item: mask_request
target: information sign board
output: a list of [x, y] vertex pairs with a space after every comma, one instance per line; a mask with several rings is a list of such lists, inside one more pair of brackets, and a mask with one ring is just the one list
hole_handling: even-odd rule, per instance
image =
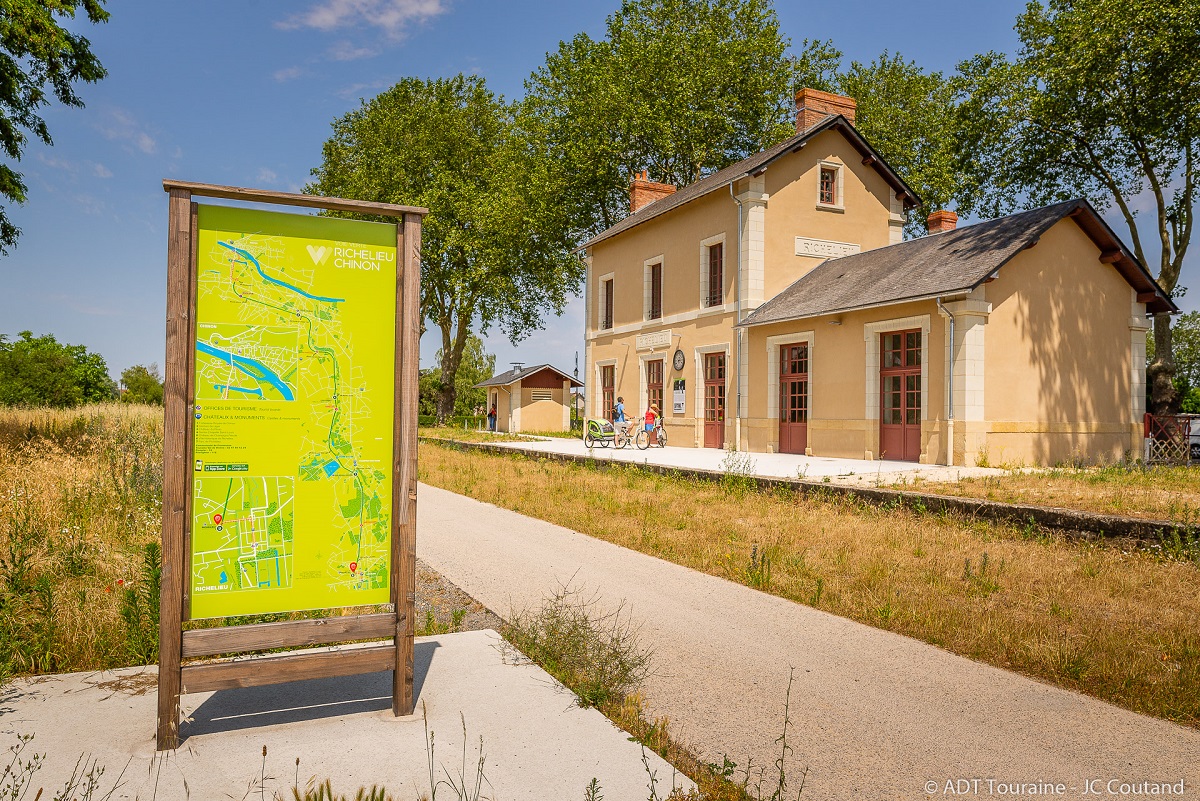
[[389, 581], [395, 381], [395, 343], [397, 230], [395, 225], [203, 204], [198, 207], [190, 570], [190, 617], [199, 618], [381, 604], [389, 601]]

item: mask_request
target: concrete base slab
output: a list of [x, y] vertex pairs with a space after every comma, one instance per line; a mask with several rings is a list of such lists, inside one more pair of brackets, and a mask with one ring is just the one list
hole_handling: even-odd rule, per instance
[[[26, 753], [46, 754], [44, 767], [33, 776], [32, 788], [45, 787], [47, 798], [63, 786], [81, 755], [89, 755], [106, 768], [101, 785], [106, 792], [124, 768], [122, 786], [112, 798], [183, 799], [291, 797], [291, 787], [330, 778], [335, 791], [352, 796], [359, 786], [383, 785], [399, 800], [430, 795], [430, 754], [422, 708], [432, 737], [434, 781], [475, 784], [482, 740], [484, 798], [509, 799], [582, 798], [586, 786], [595, 777], [607, 798], [645, 798], [649, 779], [640, 747], [596, 710], [578, 708], [573, 697], [541, 669], [522, 658], [504, 655], [499, 636], [491, 630], [418, 638], [415, 650], [416, 716], [396, 719], [391, 713], [390, 672], [184, 696], [180, 749], [159, 755], [155, 753], [156, 671], [153, 667], [19, 679], [0, 689], [0, 748], [7, 749], [20, 733], [36, 735]], [[656, 772], [661, 797], [675, 784], [691, 788], [691, 783], [659, 757], [647, 751], [650, 769]], [[441, 794], [457, 797], [448, 787]]]

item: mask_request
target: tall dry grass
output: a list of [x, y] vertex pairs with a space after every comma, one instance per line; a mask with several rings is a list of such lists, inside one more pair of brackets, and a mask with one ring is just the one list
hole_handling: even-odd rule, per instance
[[161, 525], [162, 457], [162, 407], [110, 404], [71, 410], [0, 409], [0, 675], [85, 670], [149, 661], [156, 649], [154, 575], [144, 567], [147, 546], [158, 541]]
[[1098, 544], [1071, 542], [1039, 532], [922, 513], [906, 508], [880, 509], [837, 498], [806, 499], [789, 491], [756, 492], [734, 472], [722, 484], [651, 474], [620, 465], [606, 468], [472, 452], [443, 445], [422, 444], [419, 476], [425, 482], [866, 623], [908, 635], [953, 652], [1084, 692], [1134, 710], [1196, 726], [1200, 724], [1200, 572], [1195, 563]]
[[[1002, 502], [1064, 507], [1086, 511], [1168, 521], [1184, 527], [1200, 528], [1200, 467], [1155, 466], [1145, 467], [1139, 464], [1118, 464], [1101, 467], [1068, 467], [1032, 472], [1013, 471], [1001, 476], [963, 478], [955, 483], [939, 483], [924, 485], [933, 493], [973, 497]], [[922, 489], [922, 481], [917, 479], [917, 488]]]

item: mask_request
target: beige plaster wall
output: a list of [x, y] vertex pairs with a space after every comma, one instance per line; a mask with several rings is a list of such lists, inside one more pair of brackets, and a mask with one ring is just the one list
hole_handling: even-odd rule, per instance
[[1101, 461], [1120, 459], [1131, 444], [1130, 335], [1131, 289], [1115, 268], [1099, 261], [1100, 250], [1072, 220], [1064, 219], [1044, 234], [1036, 246], [1018, 254], [985, 289], [992, 310], [986, 327], [985, 416], [989, 424], [986, 459], [991, 463], [1055, 464], [1072, 460]]
[[[874, 420], [867, 417], [867, 340], [864, 334], [866, 324], [927, 316], [930, 330], [924, 344], [927, 361], [925, 392], [926, 416], [922, 424], [922, 462], [944, 462], [946, 453], [943, 429], [945, 414], [945, 379], [944, 360], [946, 329], [933, 302], [919, 302], [750, 328], [748, 343], [751, 394], [748, 411], [752, 419], [749, 444], [752, 451], [775, 451], [778, 447], [778, 421], [768, 416], [770, 388], [775, 385], [768, 374], [768, 337], [812, 332], [810, 359], [810, 417], [807, 436], [812, 455], [862, 459], [876, 457], [879, 443], [878, 392], [874, 391], [870, 403], [875, 412]], [[911, 323], [887, 330], [898, 330], [920, 327]], [[873, 357], [870, 368], [878, 374], [879, 362]]]
[[[862, 164], [862, 156], [838, 132], [828, 131], [813, 138], [797, 153], [787, 155], [770, 165], [764, 177], [769, 200], [766, 208], [765, 231], [765, 298], [773, 297], [819, 264], [824, 259], [795, 255], [795, 237], [800, 236], [858, 244], [864, 251], [888, 245], [891, 189], [875, 169]], [[821, 161], [842, 165], [843, 207], [841, 211], [820, 207], [817, 202]]]
[[534, 388], [524, 387], [520, 390], [522, 407], [521, 414], [521, 431], [527, 432], [540, 431], [565, 431], [563, 423], [564, 417], [563, 412], [564, 404], [569, 401], [569, 397], [564, 397], [564, 391], [561, 387], [548, 390], [552, 396], [551, 400], [533, 400]]
[[737, 209], [729, 194], [717, 191], [636, 227], [621, 235], [597, 244], [592, 250], [592, 261], [588, 276], [589, 290], [588, 329], [598, 329], [601, 293], [600, 279], [610, 273], [614, 274], [614, 330], [644, 323], [645, 261], [662, 255], [663, 268], [662, 291], [662, 318], [699, 310], [701, 241], [721, 234], [725, 234], [724, 259], [725, 302], [733, 302], [736, 276], [736, 237]]

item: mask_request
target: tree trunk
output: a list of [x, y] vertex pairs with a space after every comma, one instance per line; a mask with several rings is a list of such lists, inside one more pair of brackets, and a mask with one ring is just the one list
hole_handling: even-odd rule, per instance
[[456, 378], [469, 332], [469, 328], [460, 321], [458, 330], [454, 330], [450, 322], [441, 325], [443, 341], [439, 390], [437, 400], [437, 416], [439, 425], [454, 415], [455, 404], [457, 399]]
[[1155, 356], [1153, 361], [1147, 368], [1147, 381], [1151, 392], [1150, 411], [1156, 415], [1172, 414], [1178, 411], [1179, 398], [1173, 382], [1176, 370], [1172, 346], [1172, 340], [1169, 315], [1161, 314], [1154, 317], [1154, 328]]

